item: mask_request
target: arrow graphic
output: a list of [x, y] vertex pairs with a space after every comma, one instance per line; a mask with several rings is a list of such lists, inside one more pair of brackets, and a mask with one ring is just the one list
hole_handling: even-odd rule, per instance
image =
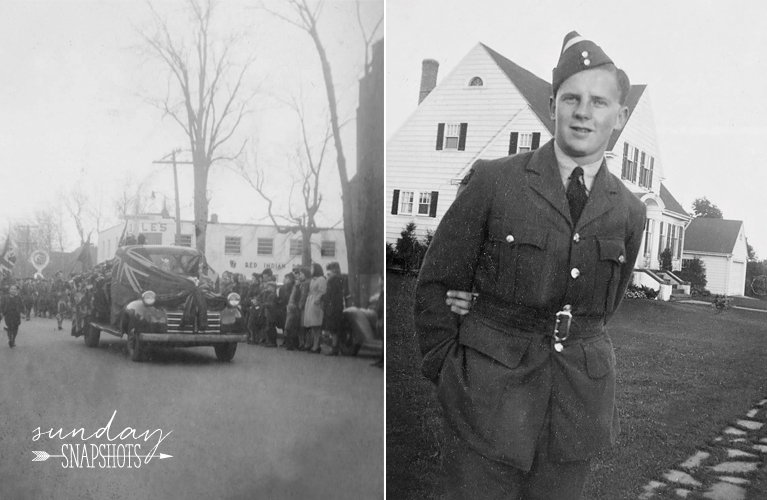
[[[64, 458], [66, 455], [51, 455], [44, 451], [32, 451], [36, 455], [31, 461], [45, 461], [51, 458]], [[132, 457], [142, 458], [151, 457], [154, 455], [137, 455], [129, 454], [128, 456], [122, 455], [122, 457], [129, 458], [127, 457], [134, 458]], [[160, 453], [159, 455], [159, 459], [172, 458], [173, 456], [168, 454]], [[121, 456], [116, 455], [100, 455], [100, 457], [107, 458], [117, 458]]]

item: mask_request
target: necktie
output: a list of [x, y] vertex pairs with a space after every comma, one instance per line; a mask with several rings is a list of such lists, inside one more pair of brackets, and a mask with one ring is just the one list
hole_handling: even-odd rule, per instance
[[583, 174], [583, 169], [578, 165], [573, 171], [570, 178], [566, 194], [569, 205], [571, 216], [573, 220], [573, 224], [576, 224], [588, 200], [588, 196], [584, 185], [580, 180]]

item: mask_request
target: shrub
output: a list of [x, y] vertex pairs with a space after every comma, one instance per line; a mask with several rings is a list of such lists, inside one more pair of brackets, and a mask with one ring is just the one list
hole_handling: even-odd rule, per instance
[[425, 245], [419, 241], [416, 235], [416, 224], [410, 221], [405, 227], [392, 250], [391, 262], [393, 266], [399, 267], [407, 272], [417, 271], [420, 267], [427, 247], [431, 240], [430, 235], [427, 233], [427, 244]]
[[691, 296], [696, 297], [700, 297], [707, 298], [711, 296], [711, 292], [708, 291], [705, 287], [698, 285], [691, 285]]
[[642, 285], [629, 285], [626, 290], [624, 297], [625, 298], [633, 299], [638, 298], [655, 299], [658, 295], [659, 291], [653, 289]]
[[704, 289], [707, 284], [705, 264], [698, 258], [696, 257], [690, 261], [688, 265], [679, 272], [678, 275], [681, 279], [690, 283], [694, 290], [696, 286], [700, 289]]
[[731, 309], [732, 305], [732, 298], [725, 296], [727, 295], [722, 295], [716, 294], [718, 295], [714, 295], [714, 301], [712, 302], [712, 306], [717, 314]]
[[660, 256], [660, 260], [661, 270], [671, 272], [672, 270], [672, 253], [670, 248], [666, 248], [661, 252]]

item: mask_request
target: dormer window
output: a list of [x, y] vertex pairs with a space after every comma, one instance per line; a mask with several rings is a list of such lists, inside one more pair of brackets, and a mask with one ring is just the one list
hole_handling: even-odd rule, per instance
[[470, 80], [469, 85], [471, 87], [482, 87], [483, 85], [483, 81], [480, 77], [476, 76]]

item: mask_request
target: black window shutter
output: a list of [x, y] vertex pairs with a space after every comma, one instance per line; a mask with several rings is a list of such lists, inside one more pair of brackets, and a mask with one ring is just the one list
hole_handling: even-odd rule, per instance
[[531, 150], [535, 150], [539, 148], [540, 144], [540, 141], [541, 133], [535, 131], [532, 135], [532, 139]]
[[465, 150], [466, 139], [468, 124], [466, 123], [461, 123], [460, 126], [460, 134], [459, 139], [458, 150], [463, 151]]
[[393, 192], [393, 196], [391, 213], [395, 215], [398, 213], [398, 204], [399, 194], [400, 190], [396, 189]]
[[437, 137], [436, 150], [442, 150], [443, 148], [443, 143], [444, 133], [445, 123], [439, 123], [438, 126]]
[[431, 194], [431, 200], [430, 211], [429, 216], [435, 218], [436, 216], [437, 203], [439, 192], [437, 191], [432, 191]]
[[511, 155], [516, 154], [517, 150], [518, 136], [518, 132], [511, 132], [510, 135], [509, 151], [509, 155]]

